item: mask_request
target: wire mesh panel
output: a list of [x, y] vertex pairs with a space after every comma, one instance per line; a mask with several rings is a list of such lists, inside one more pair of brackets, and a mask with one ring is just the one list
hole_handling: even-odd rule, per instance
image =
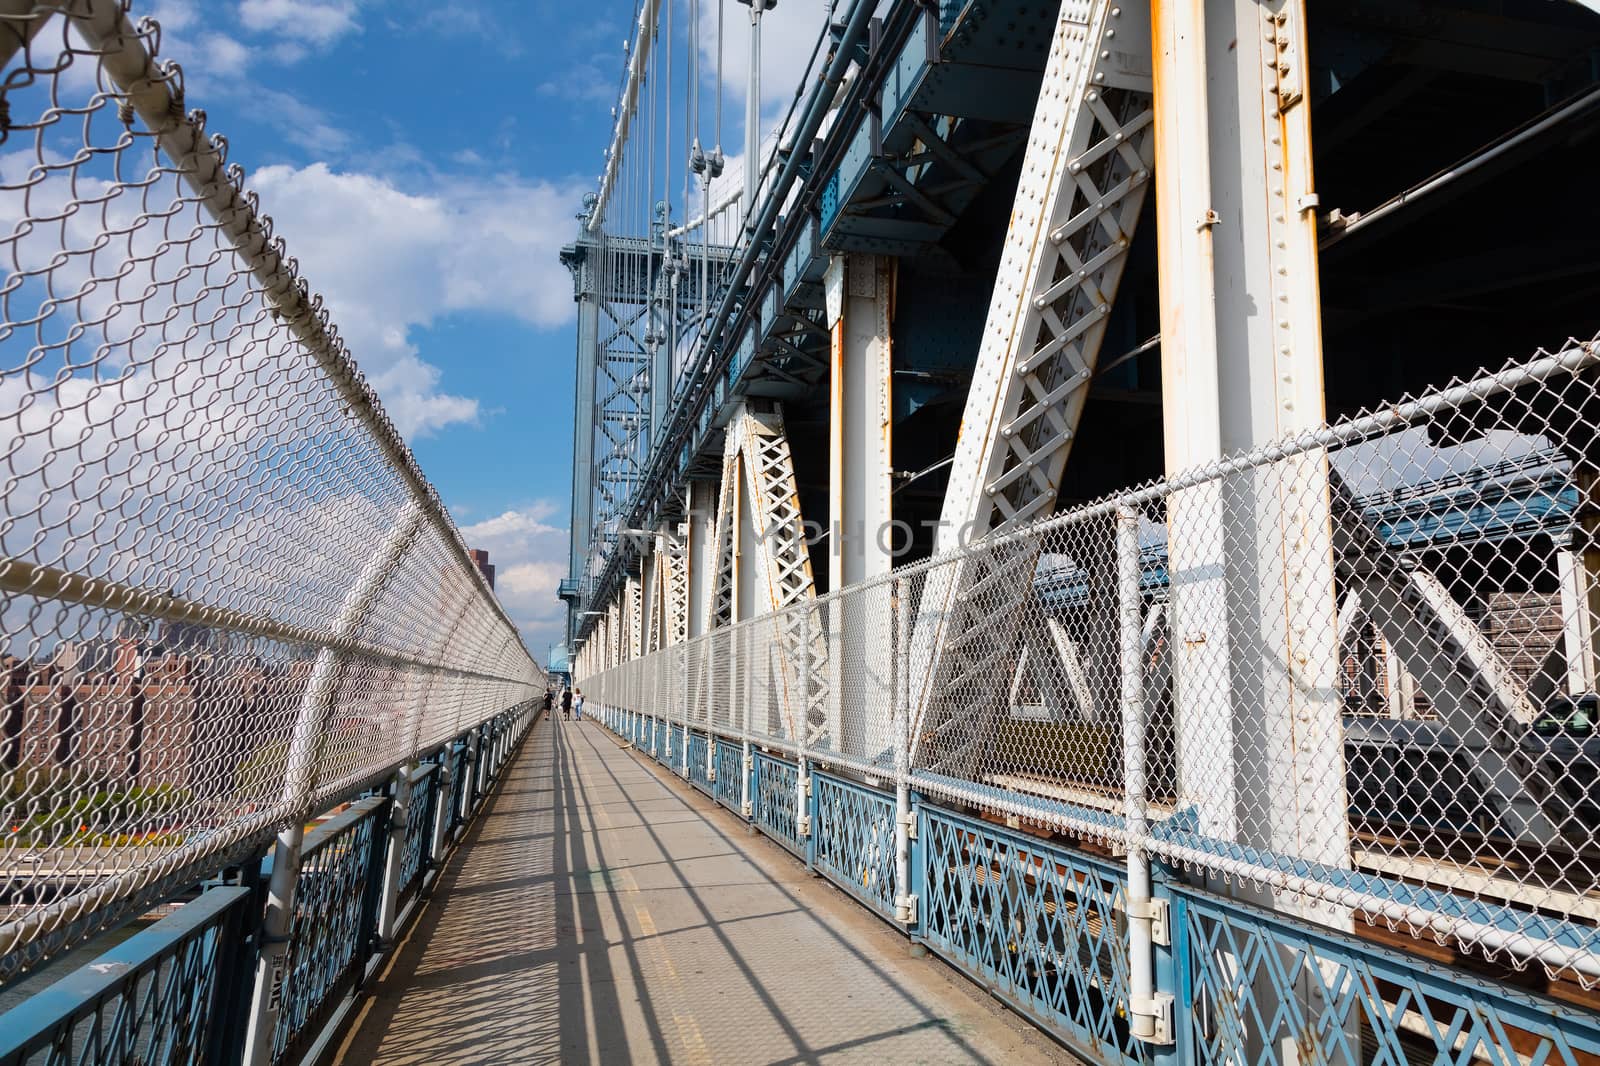
[[[1453, 943], [1493, 961], [1540, 964], [1553, 976], [1600, 983], [1600, 525], [1599, 346], [1590, 340], [1096, 501], [772, 615], [718, 628], [662, 654], [680, 661], [731, 662], [729, 735], [884, 777], [903, 762], [906, 782], [929, 796], [1225, 876], [1281, 909], [1342, 930], [1359, 920]], [[821, 705], [797, 678], [819, 661], [828, 672]], [[584, 681], [615, 692], [625, 666]], [[793, 651], [820, 634], [826, 655]]]
[[543, 679], [460, 543], [459, 535], [244, 181], [244, 173], [184, 95], [182, 70], [154, 54], [160, 30], [113, 0], [85, 0], [9, 16], [0, 133], [0, 461], [7, 505], [0, 523], [0, 754], [5, 902], [0, 908], [0, 976], [125, 915], [266, 842], [273, 831], [358, 788], [419, 751], [528, 698]]

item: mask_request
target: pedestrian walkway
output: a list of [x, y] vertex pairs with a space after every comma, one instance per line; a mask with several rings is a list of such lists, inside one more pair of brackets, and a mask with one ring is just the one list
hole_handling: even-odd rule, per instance
[[731, 815], [674, 783], [593, 723], [539, 722], [488, 810], [444, 874], [433, 901], [377, 983], [340, 1055], [344, 1064], [587, 1063], [1029, 1063], [1070, 1061], [1060, 1049], [933, 958], [912, 958], [906, 940], [762, 838], [751, 838]]

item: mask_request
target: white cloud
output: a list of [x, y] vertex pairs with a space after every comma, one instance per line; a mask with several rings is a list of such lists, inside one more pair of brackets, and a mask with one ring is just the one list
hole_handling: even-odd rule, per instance
[[324, 112], [289, 93], [260, 87], [250, 87], [249, 92], [259, 106], [258, 114], [287, 141], [305, 150], [314, 157], [323, 158], [342, 154], [350, 145], [350, 136], [334, 124]]
[[415, 33], [419, 27], [427, 37], [470, 39], [506, 58], [516, 58], [524, 53], [520, 34], [498, 14], [495, 6], [482, 0], [453, 0], [449, 4], [436, 6], [418, 20], [402, 26], [392, 22], [401, 33]]
[[[199, 6], [195, 0], [156, 0], [149, 10], [149, 14], [160, 23], [164, 35], [171, 31], [182, 31], [197, 25], [199, 21]], [[162, 52], [170, 54], [171, 50], [164, 43]]]
[[[411, 337], [412, 328], [426, 328], [449, 313], [479, 311], [510, 315], [538, 329], [566, 324], [572, 313], [571, 282], [558, 257], [559, 246], [571, 239], [582, 189], [539, 182], [438, 176], [437, 191], [410, 194], [380, 175], [336, 171], [319, 162], [308, 167], [270, 166], [255, 172], [250, 181], [315, 291], [322, 292], [350, 349], [370, 377], [402, 432], [412, 436], [476, 418], [478, 401], [439, 392], [440, 375]], [[450, 358], [471, 358], [471, 352], [452, 352]]]
[[[761, 17], [761, 100], [767, 129], [780, 105], [786, 106], [807, 73], [814, 46], [828, 19], [830, 6], [817, 0], [792, 0], [765, 12]], [[742, 143], [741, 130], [751, 39], [751, 21], [748, 7], [728, 4], [724, 13], [722, 76], [724, 95], [724, 148], [731, 142]], [[716, 74], [718, 4], [702, 5], [698, 41], [702, 83], [714, 92]], [[701, 98], [708, 117], [714, 100], [704, 92]], [[703, 127], [707, 134], [713, 133], [709, 121]], [[826, 45], [819, 55], [819, 64], [826, 56]]]
[[528, 646], [542, 662], [549, 645], [564, 639], [565, 607], [556, 597], [558, 583], [567, 575], [568, 531], [547, 522], [560, 510], [555, 503], [543, 500], [461, 528], [461, 533], [469, 547], [486, 550], [497, 570], [495, 591], [521, 631]]
[[242, 0], [237, 11], [244, 27], [254, 32], [280, 35], [295, 43], [305, 43], [324, 48], [341, 37], [359, 30], [356, 0]]
[[204, 66], [210, 71], [236, 77], [244, 75], [251, 61], [251, 51], [245, 45], [231, 37], [221, 33], [206, 32], [198, 40], [198, 47], [191, 53], [203, 57]]

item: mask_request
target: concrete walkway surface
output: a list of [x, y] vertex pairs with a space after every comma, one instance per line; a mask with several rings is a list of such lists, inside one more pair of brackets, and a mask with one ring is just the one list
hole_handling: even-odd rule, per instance
[[341, 1064], [652, 1063], [1033, 1063], [1073, 1061], [1064, 1051], [935, 959], [912, 957], [906, 940], [764, 838], [749, 836], [735, 817], [628, 750], [597, 724], [542, 720], [508, 771], [505, 782], [440, 879], [432, 900], [379, 980], [339, 1053]]

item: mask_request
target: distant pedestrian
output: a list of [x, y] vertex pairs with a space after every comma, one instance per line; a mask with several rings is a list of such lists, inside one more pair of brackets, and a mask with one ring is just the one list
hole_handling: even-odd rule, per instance
[[576, 694], [576, 698], [574, 702], [573, 707], [576, 719], [581, 722], [583, 718], [584, 697], [579, 689]]
[[548, 713], [552, 710], [553, 702], [553, 692], [548, 688], [542, 697], [541, 708], [544, 713]]
[[572, 689], [568, 688], [563, 690], [561, 701], [564, 718], [570, 719], [573, 705], [573, 694]]

